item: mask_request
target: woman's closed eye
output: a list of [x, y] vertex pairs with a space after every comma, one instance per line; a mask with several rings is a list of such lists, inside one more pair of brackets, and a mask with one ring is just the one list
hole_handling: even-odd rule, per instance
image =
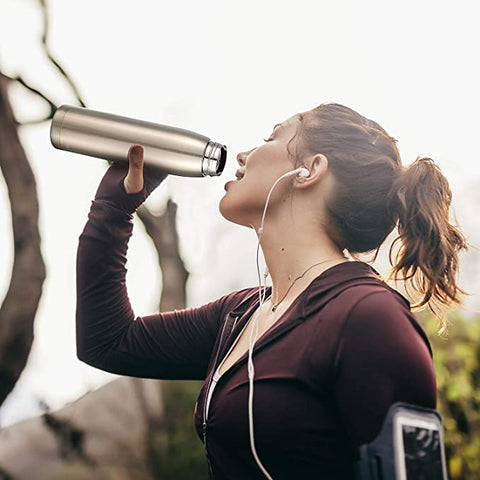
[[265, 142], [268, 142], [273, 140], [272, 137], [267, 138], [269, 139], [264, 139]]

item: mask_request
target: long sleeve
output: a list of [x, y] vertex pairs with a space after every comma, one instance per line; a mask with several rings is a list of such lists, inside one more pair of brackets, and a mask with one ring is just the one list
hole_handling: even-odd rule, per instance
[[335, 376], [335, 393], [340, 414], [349, 435], [356, 446], [372, 441], [379, 432], [388, 408], [398, 400], [431, 408], [436, 408], [436, 382], [432, 359], [428, 347], [413, 325], [414, 319], [406, 305], [387, 291], [370, 293], [355, 304], [351, 310], [343, 329], [340, 344], [336, 357]]
[[203, 306], [135, 318], [127, 293], [125, 268], [128, 243], [133, 227], [133, 211], [142, 199], [142, 194], [126, 194], [120, 182], [125, 174], [125, 170], [110, 167], [101, 184], [90, 210], [87, 223], [80, 237], [77, 255], [77, 293], [76, 326], [77, 356], [82, 361], [103, 370], [118, 374], [148, 378], [169, 379], [204, 379], [209, 360], [224, 312], [235, 292]]

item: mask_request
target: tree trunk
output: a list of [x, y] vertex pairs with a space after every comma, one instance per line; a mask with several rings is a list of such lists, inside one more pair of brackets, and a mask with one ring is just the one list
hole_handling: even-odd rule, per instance
[[38, 228], [39, 207], [34, 176], [18, 136], [17, 125], [8, 97], [8, 82], [0, 71], [0, 166], [8, 189], [11, 211], [14, 247], [14, 261], [9, 288], [0, 310], [0, 405], [13, 389], [26, 364], [33, 340], [33, 328], [35, 315], [41, 295], [46, 272], [40, 248], [40, 236]]
[[185, 267], [179, 251], [179, 247], [178, 236], [176, 226], [176, 219], [177, 205], [170, 199], [168, 199], [165, 211], [162, 215], [154, 215], [143, 204], [137, 211], [137, 215], [144, 225], [147, 233], [151, 238], [158, 255], [158, 259], [163, 278], [162, 292], [159, 307], [159, 311], [170, 311], [185, 308], [186, 304], [186, 284], [189, 274]]

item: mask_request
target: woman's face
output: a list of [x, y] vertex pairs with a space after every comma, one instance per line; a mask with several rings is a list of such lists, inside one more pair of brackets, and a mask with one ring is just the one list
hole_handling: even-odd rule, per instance
[[[294, 169], [294, 160], [287, 150], [287, 145], [295, 134], [300, 121], [298, 114], [274, 127], [271, 134], [263, 144], [250, 150], [238, 154], [237, 158], [240, 168], [236, 175], [241, 178], [234, 181], [228, 182], [225, 187], [226, 193], [219, 202], [219, 210], [223, 217], [232, 222], [240, 225], [249, 226], [254, 225], [256, 229], [260, 224], [261, 218], [269, 190], [277, 179], [285, 173]], [[274, 212], [277, 203], [286, 201], [293, 177], [288, 177], [279, 182], [273, 191], [269, 201], [268, 210], [271, 216]], [[290, 144], [289, 148], [290, 152], [295, 153], [297, 137]]]

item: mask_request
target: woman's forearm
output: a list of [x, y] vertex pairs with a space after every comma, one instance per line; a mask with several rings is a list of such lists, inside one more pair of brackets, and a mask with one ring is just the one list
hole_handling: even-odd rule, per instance
[[129, 301], [126, 288], [126, 253], [133, 226], [131, 215], [101, 200], [96, 200], [92, 203], [88, 221], [80, 237], [77, 255], [77, 294], [76, 325], [77, 357], [88, 364], [99, 364], [102, 358], [122, 335], [134, 319], [134, 314]]

